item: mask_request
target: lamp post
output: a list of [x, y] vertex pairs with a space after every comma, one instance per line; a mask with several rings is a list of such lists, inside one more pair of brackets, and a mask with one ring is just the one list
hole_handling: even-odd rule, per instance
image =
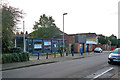
[[24, 48], [24, 53], [26, 50], [26, 43], [25, 36], [25, 32], [24, 21], [23, 22], [23, 36]]
[[67, 15], [69, 13], [63, 13], [63, 57], [64, 55], [64, 15]]

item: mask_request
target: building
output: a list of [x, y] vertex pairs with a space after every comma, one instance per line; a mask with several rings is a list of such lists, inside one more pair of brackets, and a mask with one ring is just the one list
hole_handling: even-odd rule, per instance
[[75, 40], [74, 47], [74, 52], [80, 53], [79, 52], [81, 53], [86, 52], [93, 51], [96, 46], [98, 43], [98, 41], [96, 33], [80, 33], [78, 34], [70, 34], [70, 36], [73, 36]]
[[[75, 42], [74, 36], [69, 35], [65, 33], [64, 34], [64, 38], [66, 41], [66, 46], [67, 50], [71, 52], [71, 47]], [[60, 35], [53, 38], [54, 39], [63, 39], [63, 35]]]

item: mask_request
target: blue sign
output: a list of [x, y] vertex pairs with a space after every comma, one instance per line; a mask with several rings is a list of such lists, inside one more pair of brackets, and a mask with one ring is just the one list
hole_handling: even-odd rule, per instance
[[34, 44], [34, 49], [37, 49], [42, 48], [42, 44]]

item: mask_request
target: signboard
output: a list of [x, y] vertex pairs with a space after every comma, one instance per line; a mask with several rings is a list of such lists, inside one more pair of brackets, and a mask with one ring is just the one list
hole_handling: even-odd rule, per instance
[[48, 46], [46, 45], [51, 45], [51, 42], [49, 41], [50, 42], [46, 42], [48, 41], [44, 42], [44, 45]]
[[42, 49], [42, 42], [40, 40], [39, 42], [37, 41], [35, 42], [34, 43], [34, 51], [41, 51]]
[[51, 50], [51, 41], [45, 41], [44, 44], [45, 50]]
[[34, 49], [38, 49], [42, 48], [42, 44], [34, 44]]

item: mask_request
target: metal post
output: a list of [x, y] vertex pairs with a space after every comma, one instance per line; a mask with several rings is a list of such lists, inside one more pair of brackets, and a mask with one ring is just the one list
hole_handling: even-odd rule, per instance
[[56, 52], [54, 52], [54, 58], [56, 58]]
[[39, 52], [38, 54], [38, 61], [39, 59]]
[[48, 59], [48, 51], [47, 54], [46, 59]]
[[62, 58], [62, 51], [60, 53]]
[[64, 15], [67, 15], [67, 13], [64, 13], [63, 16], [63, 57], [64, 55]]
[[24, 53], [26, 50], [26, 43], [25, 36], [25, 32], [24, 21], [23, 22], [23, 36], [24, 48]]
[[63, 15], [63, 57], [64, 55], [64, 13]]
[[16, 47], [16, 27], [15, 29], [15, 49]]
[[72, 51], [72, 56], [74, 56], [74, 51]]
[[66, 53], [66, 56], [68, 56], [68, 50]]

